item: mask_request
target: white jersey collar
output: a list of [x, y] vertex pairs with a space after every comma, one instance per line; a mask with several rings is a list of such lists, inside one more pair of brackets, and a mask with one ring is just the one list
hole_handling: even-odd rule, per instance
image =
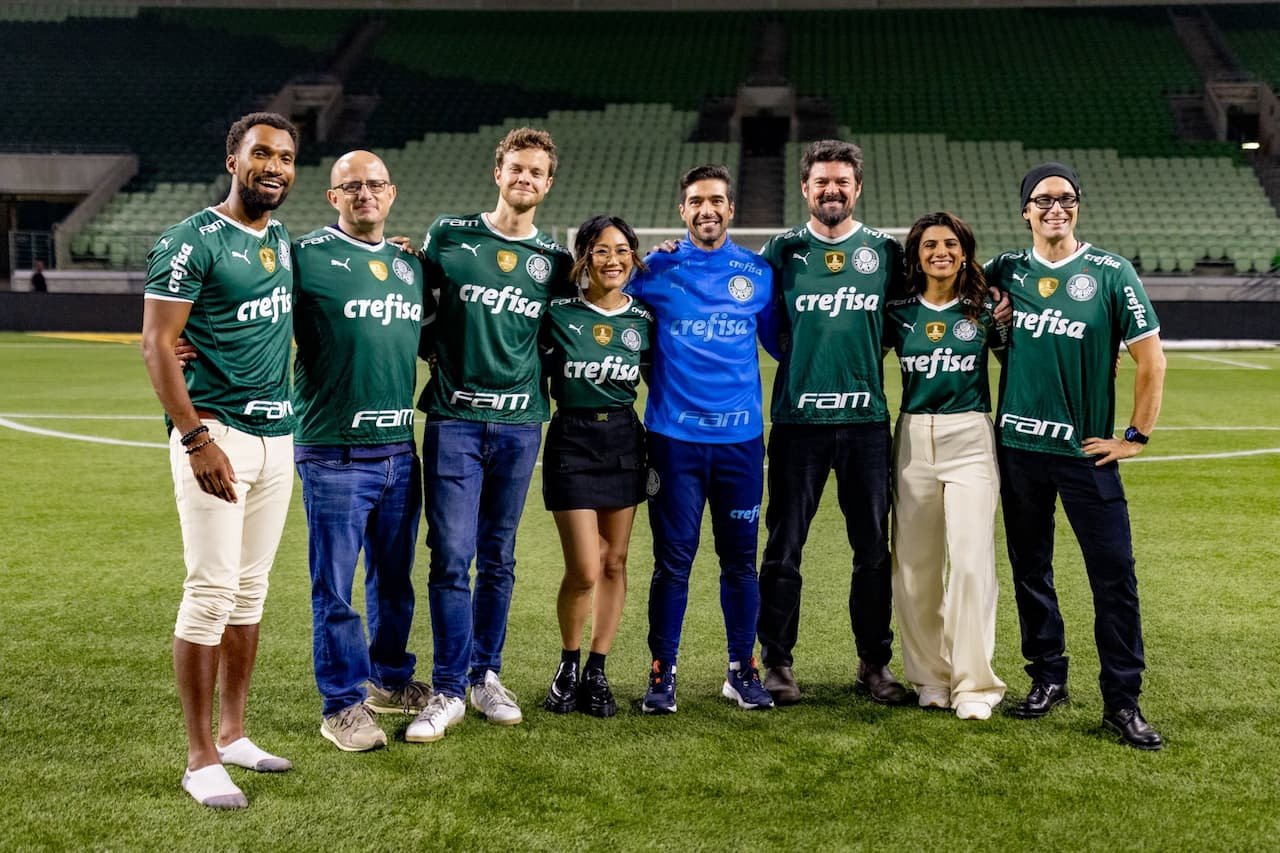
[[611, 317], [617, 316], [622, 314], [629, 310], [634, 303], [634, 299], [628, 294], [624, 294], [627, 300], [619, 307], [612, 310], [606, 310], [594, 304], [588, 300], [583, 292], [579, 291], [577, 298], [579, 302], [602, 316]]
[[1051, 262], [1043, 258], [1036, 250], [1033, 245], [1030, 253], [1033, 259], [1038, 263], [1050, 269], [1056, 269], [1072, 262], [1085, 252], [1091, 245], [1087, 242], [1081, 242], [1076, 251], [1067, 257], [1055, 262]]
[[538, 235], [538, 230], [535, 225], [527, 235], [512, 237], [501, 232], [491, 223], [487, 212], [481, 212], [480, 217], [482, 222], [488, 230], [501, 239], [511, 241], [522, 241], [534, 239]]
[[920, 293], [916, 298], [922, 306], [931, 310], [938, 312], [944, 311], [953, 307], [959, 303], [959, 298], [957, 297], [941, 305], [936, 305], [930, 302]]
[[359, 240], [343, 232], [340, 228], [333, 226], [325, 226], [324, 230], [356, 247], [372, 252], [376, 252], [382, 250], [386, 245], [386, 241], [384, 238], [375, 244]]
[[816, 233], [809, 225], [805, 226], [811, 236], [819, 241], [830, 245], [834, 245], [845, 242], [856, 234], [863, 228], [863, 223], [854, 219], [853, 227], [848, 234], [835, 238], [828, 238]]
[[270, 227], [276, 220], [269, 218], [267, 226], [260, 231], [252, 229], [240, 222], [217, 211], [212, 205], [206, 209], [224, 221], [238, 229], [259, 239], [265, 237]]

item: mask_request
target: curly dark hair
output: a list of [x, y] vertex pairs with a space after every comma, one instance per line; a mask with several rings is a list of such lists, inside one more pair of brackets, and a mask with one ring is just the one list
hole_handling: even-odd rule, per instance
[[956, 289], [964, 314], [972, 320], [977, 320], [984, 310], [984, 304], [988, 298], [988, 288], [982, 266], [975, 259], [976, 242], [972, 229], [959, 217], [949, 212], [939, 211], [923, 215], [912, 225], [906, 240], [904, 252], [904, 263], [905, 269], [904, 284], [905, 296], [923, 294], [926, 289], [926, 278], [919, 264], [920, 243], [924, 233], [930, 227], [939, 226], [948, 228], [957, 236], [966, 261], [957, 274]]
[[638, 238], [633, 228], [620, 217], [602, 214], [591, 217], [581, 224], [576, 232], [574, 240], [574, 249], [575, 261], [570, 273], [572, 282], [579, 283], [589, 267], [591, 248], [607, 228], [616, 227], [623, 235], [632, 251], [634, 268], [638, 273], [648, 270], [639, 252]]
[[299, 132], [296, 126], [287, 118], [277, 113], [267, 112], [255, 112], [246, 115], [235, 122], [229, 129], [226, 141], [226, 155], [231, 156], [236, 154], [244, 137], [251, 128], [258, 125], [264, 125], [288, 132], [296, 149], [299, 143]]

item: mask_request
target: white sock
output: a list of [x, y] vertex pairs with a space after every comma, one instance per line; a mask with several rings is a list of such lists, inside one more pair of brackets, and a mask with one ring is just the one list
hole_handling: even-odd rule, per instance
[[256, 746], [249, 738], [243, 737], [226, 746], [217, 746], [217, 750], [223, 764], [230, 764], [261, 772], [283, 772], [291, 769], [293, 765], [288, 759], [272, 755]]
[[217, 809], [236, 809], [248, 807], [248, 802], [244, 794], [233, 782], [221, 764], [215, 764], [194, 770], [186, 770], [182, 780], [182, 786], [199, 804]]

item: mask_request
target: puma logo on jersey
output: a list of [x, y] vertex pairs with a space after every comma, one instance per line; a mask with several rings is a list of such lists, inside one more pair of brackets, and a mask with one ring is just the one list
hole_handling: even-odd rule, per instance
[[236, 258], [239, 258], [245, 261], [245, 263], [251, 265], [251, 262], [247, 254], [247, 251], [242, 253], [232, 250], [231, 255]]
[[800, 261], [804, 263], [807, 268], [808, 262], [808, 256], [812, 252], [807, 252], [803, 254], [793, 252], [791, 257]]
[[580, 336], [582, 333], [582, 326], [573, 324], [568, 324], [568, 328], [572, 330]]
[[349, 263], [350, 259], [346, 258], [341, 261], [335, 258], [331, 258], [330, 261], [331, 266], [341, 267], [350, 272]]
[[1015, 273], [1010, 276], [1017, 281], [1020, 286], [1025, 286], [1024, 281], [1026, 277], [1026, 273], [1021, 275]]
[[912, 334], [916, 333], [915, 332], [916, 323], [909, 324], [904, 322], [901, 325], [902, 327]]
[[167, 250], [172, 242], [172, 238], [167, 237], [163, 237], [159, 241], [163, 249]]
[[671, 283], [670, 286], [673, 289], [678, 290], [683, 293], [688, 294], [688, 292], [682, 285]]
[[459, 245], [464, 249], [471, 252], [473, 256], [478, 258], [478, 251], [479, 245], [473, 246], [464, 242]]

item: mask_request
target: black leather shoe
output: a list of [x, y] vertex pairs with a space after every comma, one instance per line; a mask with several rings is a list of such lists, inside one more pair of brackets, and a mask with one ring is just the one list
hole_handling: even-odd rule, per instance
[[1011, 712], [1013, 716], [1025, 719], [1039, 718], [1047, 715], [1054, 706], [1066, 702], [1069, 698], [1065, 683], [1035, 682], [1025, 700], [1013, 708]]
[[873, 667], [860, 660], [855, 686], [860, 691], [868, 693], [874, 702], [889, 705], [902, 705], [907, 703], [909, 695], [906, 689], [895, 677], [887, 666]]
[[801, 692], [795, 679], [790, 666], [777, 666], [768, 669], [763, 684], [764, 688], [770, 693], [776, 704], [785, 705], [797, 703], [801, 697]]
[[556, 713], [568, 713], [574, 710], [577, 702], [578, 678], [578, 668], [576, 664], [562, 661], [559, 665], [550, 687], [544, 703], [546, 710]]
[[616, 714], [617, 708], [615, 699], [603, 670], [595, 667], [584, 670], [577, 689], [577, 710], [596, 717], [611, 717]]
[[1102, 722], [1103, 728], [1119, 736], [1122, 742], [1137, 749], [1156, 751], [1162, 748], [1163, 742], [1159, 733], [1148, 724], [1137, 707], [1108, 711], [1104, 713]]

